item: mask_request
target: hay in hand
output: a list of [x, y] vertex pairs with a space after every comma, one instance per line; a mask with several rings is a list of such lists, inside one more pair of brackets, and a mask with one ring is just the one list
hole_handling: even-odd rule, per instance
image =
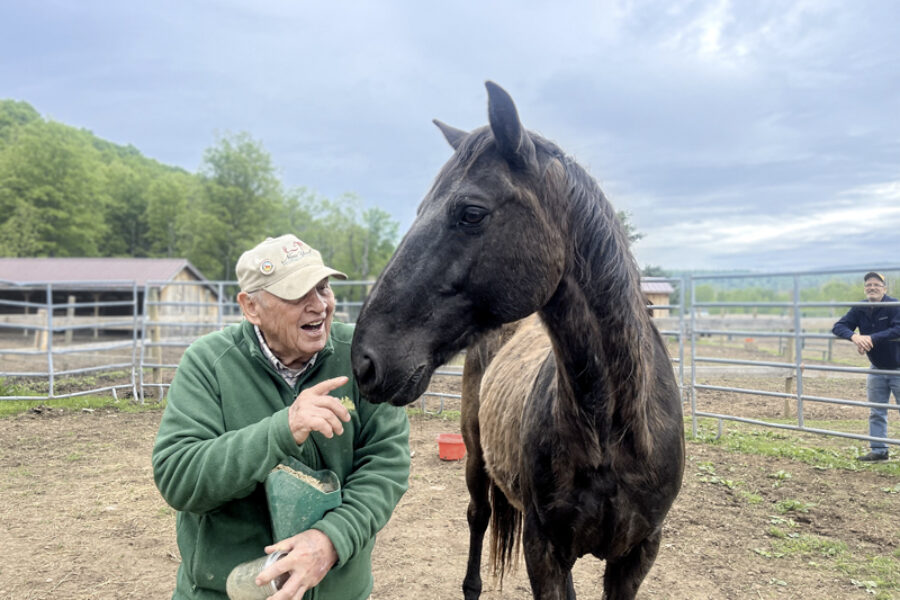
[[345, 396], [340, 399], [342, 405], [350, 411], [355, 411], [356, 407], [352, 400], [347, 396]]

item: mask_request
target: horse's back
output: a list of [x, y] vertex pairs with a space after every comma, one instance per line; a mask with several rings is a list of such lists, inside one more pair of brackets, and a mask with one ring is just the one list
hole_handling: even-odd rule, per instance
[[552, 351], [550, 340], [542, 323], [536, 314], [521, 322], [512, 338], [502, 346], [484, 372], [479, 393], [480, 404], [478, 414], [482, 449], [484, 453], [485, 467], [493, 480], [514, 506], [522, 510], [520, 479], [522, 460], [521, 426], [523, 409], [542, 365]]

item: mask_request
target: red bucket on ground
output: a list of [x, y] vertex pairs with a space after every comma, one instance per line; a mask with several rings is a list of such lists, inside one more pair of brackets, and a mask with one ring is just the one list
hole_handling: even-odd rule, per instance
[[451, 433], [445, 433], [437, 435], [437, 440], [439, 448], [439, 459], [448, 461], [459, 460], [465, 456], [465, 446], [461, 434]]

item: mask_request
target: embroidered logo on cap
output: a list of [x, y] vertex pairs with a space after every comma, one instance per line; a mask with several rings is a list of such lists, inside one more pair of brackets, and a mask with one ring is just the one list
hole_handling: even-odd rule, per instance
[[299, 240], [295, 240], [290, 246], [282, 246], [282, 250], [284, 255], [281, 261], [283, 265], [296, 261], [312, 253], [312, 249]]

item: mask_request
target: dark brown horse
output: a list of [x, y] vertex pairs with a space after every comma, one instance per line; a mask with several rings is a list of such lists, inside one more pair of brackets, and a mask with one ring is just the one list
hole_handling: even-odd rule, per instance
[[469, 488], [470, 556], [463, 588], [466, 599], [476, 599], [481, 593], [480, 563], [483, 537], [493, 512], [493, 556], [501, 573], [521, 537], [534, 599], [575, 598], [570, 571], [577, 558], [590, 553], [606, 561], [604, 589], [608, 599], [634, 598], [658, 551], [663, 520], [681, 487], [684, 457], [681, 400], [665, 347], [644, 306], [637, 267], [614, 211], [593, 179], [557, 146], [523, 128], [511, 97], [497, 85], [488, 82], [490, 125], [468, 133], [436, 122], [455, 151], [436, 179], [413, 224], [374, 287], [359, 317], [353, 347], [353, 367], [361, 389], [370, 401], [409, 405], [425, 390], [436, 367], [468, 346], [463, 403], [463, 431], [468, 451], [466, 475]]

